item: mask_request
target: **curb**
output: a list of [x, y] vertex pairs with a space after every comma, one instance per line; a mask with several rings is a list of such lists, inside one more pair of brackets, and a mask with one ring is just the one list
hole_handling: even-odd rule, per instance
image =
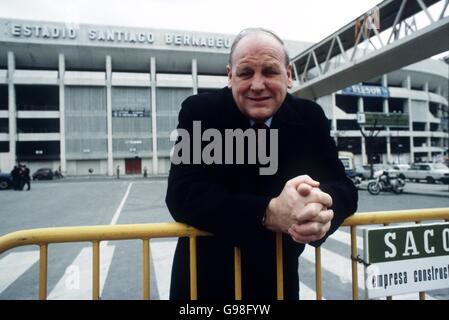
[[408, 191], [404, 191], [403, 194], [417, 195], [426, 196], [441, 197], [448, 198], [449, 200], [449, 193], [447, 194], [425, 193], [414, 192]]
[[[440, 191], [437, 193], [416, 192], [412, 191], [408, 191], [404, 190], [402, 194], [417, 195], [426, 196], [441, 197], [448, 198], [449, 200], [449, 192], [446, 194], [441, 193], [446, 191]], [[369, 191], [365, 188], [361, 188], [357, 189], [360, 191], [364, 191], [368, 192]], [[388, 192], [386, 193], [390, 193], [392, 192]]]

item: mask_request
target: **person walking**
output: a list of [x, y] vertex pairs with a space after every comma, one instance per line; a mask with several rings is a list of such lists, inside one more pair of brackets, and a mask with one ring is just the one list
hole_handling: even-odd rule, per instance
[[30, 191], [31, 188], [30, 183], [31, 179], [30, 174], [30, 169], [25, 165], [23, 165], [22, 170], [22, 180], [21, 191], [26, 184], [27, 186], [27, 191]]
[[11, 175], [13, 183], [13, 189], [15, 190], [19, 190], [20, 182], [20, 170], [19, 166], [16, 165], [11, 172]]

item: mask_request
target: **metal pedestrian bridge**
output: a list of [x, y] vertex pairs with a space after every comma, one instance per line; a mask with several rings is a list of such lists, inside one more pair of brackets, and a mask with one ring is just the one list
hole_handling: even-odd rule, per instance
[[296, 81], [290, 93], [304, 98], [315, 99], [352, 85], [395, 70], [449, 50], [449, 0], [385, 0], [377, 6], [320, 42], [312, 46], [291, 60]]

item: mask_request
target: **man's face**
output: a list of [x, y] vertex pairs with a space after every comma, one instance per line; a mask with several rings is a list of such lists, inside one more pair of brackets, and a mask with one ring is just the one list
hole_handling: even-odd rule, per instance
[[249, 118], [262, 121], [269, 118], [279, 109], [285, 98], [287, 93], [287, 89], [291, 87], [292, 81], [291, 64], [286, 67], [285, 56], [281, 44], [269, 35], [261, 34], [256, 34], [252, 35], [248, 35], [239, 42], [235, 50], [232, 62], [232, 66], [228, 66], [227, 70], [228, 74], [228, 85], [232, 90], [233, 97], [240, 111]]

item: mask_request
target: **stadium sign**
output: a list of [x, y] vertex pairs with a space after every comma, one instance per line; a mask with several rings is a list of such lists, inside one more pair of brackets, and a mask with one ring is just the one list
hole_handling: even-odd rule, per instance
[[388, 88], [381, 86], [356, 85], [352, 85], [352, 86], [346, 88], [342, 90], [342, 94], [345, 95], [361, 96], [370, 97], [375, 97], [388, 98], [389, 96], [389, 92]]
[[151, 115], [150, 111], [146, 111], [126, 110], [113, 110], [112, 113], [112, 117], [123, 118], [134, 118], [151, 117]]
[[371, 112], [367, 112], [363, 113], [357, 113], [357, 122], [361, 125], [368, 127], [376, 126], [377, 127], [387, 126], [390, 127], [409, 127], [409, 115], [402, 113], [393, 113]]
[[82, 43], [129, 44], [139, 44], [172, 47], [170, 46], [222, 49], [230, 49], [231, 45], [231, 38], [212, 34], [192, 32], [166, 32], [137, 28], [128, 28], [94, 27], [86, 25], [74, 24], [48, 23], [9, 21], [3, 20], [7, 22], [0, 21], [0, 36], [5, 35], [15, 39], [27, 39], [51, 41], [78, 41]]
[[376, 228], [364, 230], [364, 250], [366, 298], [369, 299], [407, 293], [449, 288], [449, 222], [433, 224]]

